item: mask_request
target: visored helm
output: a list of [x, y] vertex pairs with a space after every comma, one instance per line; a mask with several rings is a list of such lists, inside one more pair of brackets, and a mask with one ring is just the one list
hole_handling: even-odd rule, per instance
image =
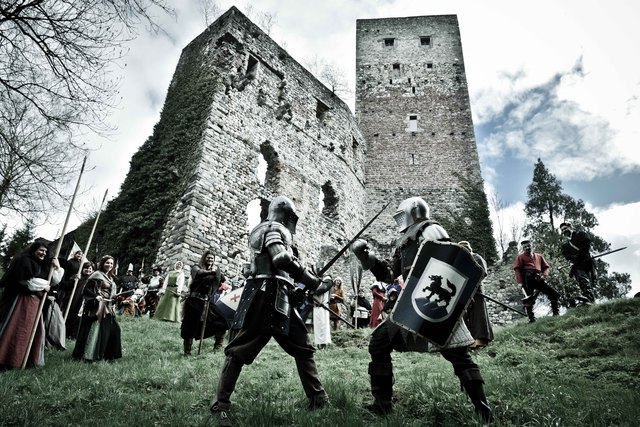
[[407, 199], [406, 199], [399, 204], [397, 209], [393, 216], [398, 227], [397, 231], [402, 232], [412, 225], [424, 219], [429, 219], [429, 206], [421, 197], [412, 197]]
[[298, 217], [294, 204], [287, 196], [278, 196], [272, 200], [269, 206], [267, 220], [276, 221], [283, 225], [293, 234], [295, 234]]

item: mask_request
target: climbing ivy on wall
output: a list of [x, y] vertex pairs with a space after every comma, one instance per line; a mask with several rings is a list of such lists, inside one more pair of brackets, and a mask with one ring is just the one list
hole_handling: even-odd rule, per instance
[[[202, 50], [207, 38], [203, 37], [194, 41], [184, 52], [169, 89], [159, 122], [155, 126], [152, 134], [133, 156], [130, 162], [130, 169], [117, 197], [110, 202], [101, 216], [92, 247], [98, 247], [97, 258], [108, 253], [118, 259], [121, 274], [125, 264], [133, 263], [137, 266], [144, 257], [146, 267], [152, 267], [160, 242], [160, 237], [170, 211], [183, 194], [201, 155], [199, 144], [214, 97], [219, 90], [219, 76], [212, 72], [212, 68], [203, 64]], [[92, 225], [91, 220], [79, 227], [80, 234], [89, 234]]]
[[476, 182], [458, 173], [454, 174], [461, 186], [461, 202], [456, 210], [451, 209], [447, 210], [447, 215], [441, 218], [437, 218], [448, 232], [453, 242], [464, 240], [469, 241], [474, 252], [479, 254], [490, 264], [496, 263], [498, 258], [486, 194], [481, 181]]

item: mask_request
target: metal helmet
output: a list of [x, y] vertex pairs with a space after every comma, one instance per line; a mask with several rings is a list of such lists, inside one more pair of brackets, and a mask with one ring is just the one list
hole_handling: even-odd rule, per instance
[[277, 196], [271, 202], [268, 211], [267, 220], [278, 222], [283, 225], [293, 234], [295, 234], [298, 217], [294, 203], [286, 196]]
[[404, 232], [407, 228], [423, 219], [429, 219], [430, 212], [428, 204], [420, 197], [412, 197], [402, 201], [398, 206], [393, 216], [398, 226], [398, 232]]

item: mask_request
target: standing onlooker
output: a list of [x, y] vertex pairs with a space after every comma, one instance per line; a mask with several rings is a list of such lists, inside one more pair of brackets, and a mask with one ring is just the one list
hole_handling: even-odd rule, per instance
[[536, 290], [548, 296], [551, 305], [552, 313], [556, 317], [559, 313], [559, 308], [558, 301], [560, 294], [545, 282], [548, 276], [550, 267], [541, 254], [533, 252], [530, 240], [523, 240], [521, 243], [522, 253], [517, 256], [514, 265], [515, 277], [518, 284], [520, 284], [525, 294], [523, 304], [527, 313], [530, 322], [535, 322], [535, 315], [533, 309], [537, 295]]
[[334, 281], [333, 287], [331, 291], [331, 296], [329, 300], [329, 308], [336, 314], [330, 313], [330, 319], [332, 323], [332, 328], [334, 331], [338, 330], [341, 319], [338, 317], [342, 315], [342, 305], [344, 301], [344, 292], [342, 288], [342, 279], [338, 276]]
[[82, 264], [83, 256], [83, 252], [79, 250], [74, 253], [73, 258], [69, 259], [58, 259], [61, 267], [64, 268], [65, 274], [59, 286], [59, 294], [57, 298], [57, 301], [63, 313], [65, 312], [76, 279], [78, 279], [77, 275]]
[[[193, 267], [191, 275], [192, 279], [189, 288], [189, 294], [185, 302], [181, 327], [181, 336], [183, 340], [183, 347], [184, 355], [190, 355], [194, 339], [204, 339], [216, 335], [216, 332], [222, 330], [226, 332], [228, 325], [226, 321], [215, 309], [215, 304], [209, 303], [209, 310], [205, 313], [206, 303], [218, 289], [220, 285], [226, 278], [215, 264], [215, 255], [208, 249], [202, 256], [199, 265]], [[203, 328], [203, 318], [204, 320], [204, 335], [202, 334]]]
[[352, 300], [351, 305], [352, 316], [355, 320], [355, 324], [357, 328], [367, 327], [369, 324], [370, 313], [372, 308], [370, 302], [366, 298], [365, 293], [363, 289], [359, 289], [358, 292], [357, 297]]
[[373, 298], [372, 308], [370, 316], [370, 322], [369, 324], [370, 328], [376, 328], [382, 321], [384, 317], [383, 310], [386, 299], [386, 288], [383, 282], [376, 281], [371, 287]]
[[94, 270], [94, 266], [92, 262], [88, 261], [83, 264], [80, 277], [76, 283], [75, 288], [68, 312], [67, 318], [65, 323], [67, 338], [71, 338], [76, 339], [81, 316], [81, 308], [83, 300], [83, 290], [86, 282]]
[[153, 268], [151, 277], [147, 279], [143, 278], [144, 287], [146, 288], [144, 294], [144, 313], [148, 313], [150, 318], [153, 318], [159, 301], [159, 293], [164, 285], [164, 278], [162, 275], [162, 270], [159, 266]]
[[102, 257], [95, 272], [88, 278], [83, 291], [84, 301], [83, 313], [74, 350], [72, 354], [73, 359], [92, 361], [117, 359], [122, 357], [121, 338], [121, 331], [117, 321], [113, 302], [116, 292], [116, 285], [114, 281], [114, 258], [108, 255]]
[[47, 260], [47, 246], [43, 243], [36, 241], [14, 259], [0, 281], [0, 288], [4, 289], [0, 302], [0, 368], [20, 368], [27, 353], [32, 332], [38, 316], [37, 327], [29, 353], [26, 366], [44, 366], [44, 358], [45, 334], [40, 308], [40, 303], [44, 293], [49, 291], [50, 285], [48, 278], [50, 268], [54, 269], [51, 279], [51, 284], [56, 284], [60, 282], [64, 273], [57, 259], [52, 259], [50, 266]]
[[[479, 295], [474, 295], [464, 314], [463, 318], [466, 325], [474, 339], [474, 343], [469, 347], [472, 349], [478, 349], [487, 346], [489, 342], [493, 340], [494, 336], [487, 309], [485, 299]], [[487, 265], [485, 260], [478, 254], [473, 251], [469, 241], [460, 241], [458, 244], [468, 250], [474, 259], [484, 270], [485, 274], [487, 273]], [[476, 291], [483, 294], [482, 282]]]
[[157, 319], [173, 322], [177, 322], [180, 321], [180, 307], [179, 300], [183, 290], [185, 278], [182, 261], [177, 261], [174, 266], [174, 270], [168, 273], [162, 288], [159, 292], [160, 298], [155, 314]]
[[319, 286], [316, 290], [313, 295], [314, 308], [313, 309], [313, 321], [314, 345], [321, 349], [326, 348], [328, 344], [331, 344], [331, 337], [330, 314], [326, 307], [330, 300], [329, 297], [330, 290]]

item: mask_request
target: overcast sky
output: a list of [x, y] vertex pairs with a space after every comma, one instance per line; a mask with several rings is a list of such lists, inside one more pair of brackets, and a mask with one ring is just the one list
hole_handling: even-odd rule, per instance
[[[628, 246], [626, 250], [606, 258], [614, 271], [631, 273], [634, 293], [640, 291], [640, 158], [636, 144], [640, 135], [640, 25], [640, 2], [620, 0], [539, 0], [535, 2], [519, 2], [504, 0], [417, 1], [413, 0], [253, 0], [248, 14], [257, 22], [259, 13], [268, 12], [276, 16], [270, 35], [302, 64], [315, 55], [340, 67], [352, 86], [355, 76], [355, 37], [356, 19], [447, 14], [457, 14], [459, 22], [469, 91], [483, 176], [490, 191], [495, 191], [513, 215], [520, 215], [537, 157], [561, 181], [565, 192], [574, 197], [583, 199], [601, 223], [594, 231], [615, 247]], [[79, 206], [97, 205], [108, 187], [111, 198], [116, 195], [127, 173], [131, 156], [151, 133], [160, 113], [169, 83], [183, 47], [206, 27], [195, 0], [177, 1], [178, 18], [160, 18], [168, 34], [152, 35], [143, 32], [131, 45], [126, 65], [115, 69], [122, 77], [121, 101], [111, 120], [119, 129], [109, 140], [94, 138], [93, 143], [102, 146], [88, 158], [91, 165], [101, 164], [85, 174], [83, 186], [91, 188], [89, 194], [80, 198]], [[64, 222], [64, 215], [37, 229], [40, 235], [52, 239]], [[248, 2], [217, 1], [223, 11], [234, 5], [246, 13]], [[79, 215], [70, 219], [70, 227], [76, 227], [82, 220]], [[354, 100], [347, 97], [346, 101], [353, 110]]]

